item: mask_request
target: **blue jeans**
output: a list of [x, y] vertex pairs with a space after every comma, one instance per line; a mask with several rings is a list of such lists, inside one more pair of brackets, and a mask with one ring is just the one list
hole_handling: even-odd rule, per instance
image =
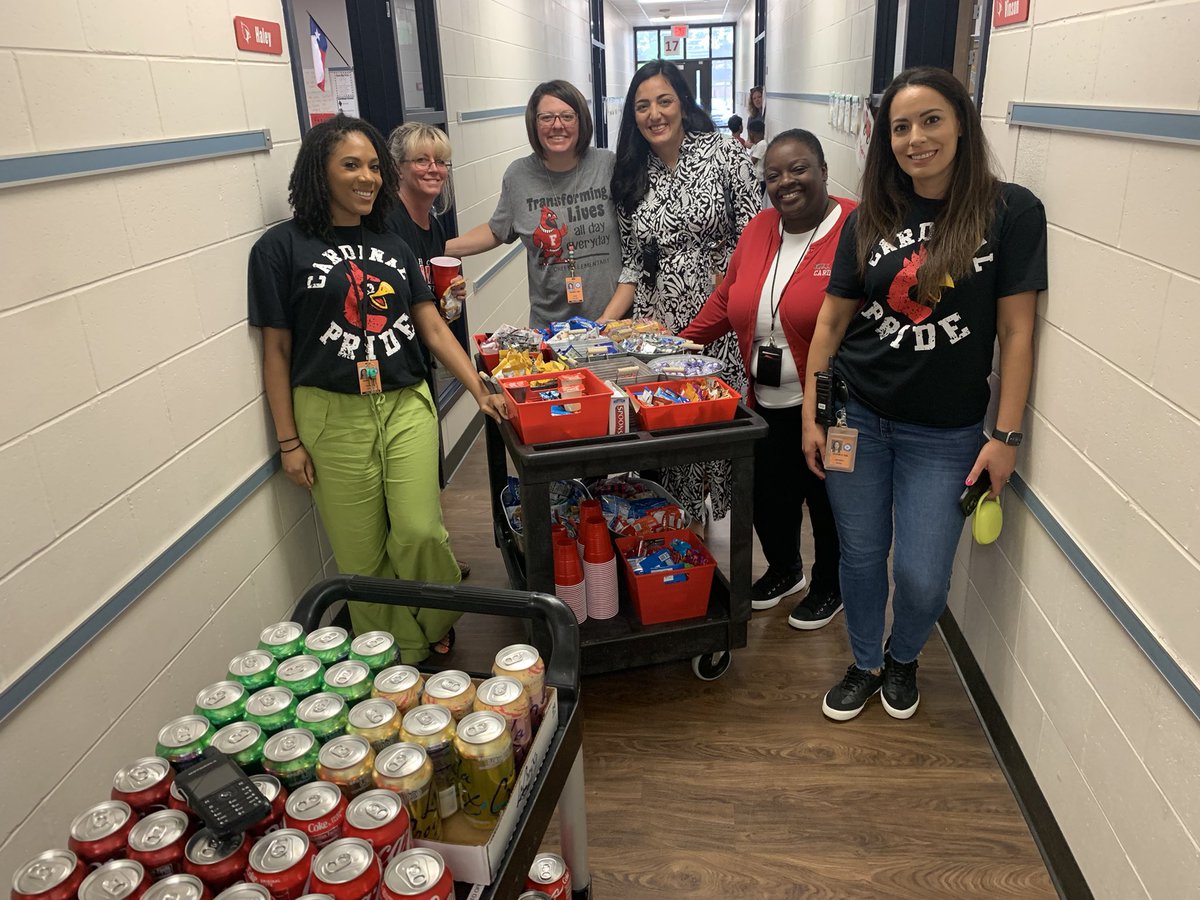
[[892, 570], [895, 587], [890, 652], [897, 663], [916, 660], [947, 601], [952, 562], [964, 521], [957, 501], [983, 442], [980, 423], [962, 428], [942, 428], [909, 424], [883, 418], [852, 398], [847, 404], [847, 424], [860, 432], [854, 472], [827, 472], [826, 485], [841, 542], [840, 581], [852, 651], [858, 668], [873, 669], [883, 666], [883, 636], [888, 595], [888, 555], [895, 536]]

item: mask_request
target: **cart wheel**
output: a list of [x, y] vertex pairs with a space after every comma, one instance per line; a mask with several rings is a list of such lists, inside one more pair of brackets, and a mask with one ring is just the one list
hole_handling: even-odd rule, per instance
[[707, 681], [717, 680], [728, 670], [733, 657], [729, 651], [719, 651], [708, 654], [702, 654], [692, 658], [692, 669], [697, 678]]

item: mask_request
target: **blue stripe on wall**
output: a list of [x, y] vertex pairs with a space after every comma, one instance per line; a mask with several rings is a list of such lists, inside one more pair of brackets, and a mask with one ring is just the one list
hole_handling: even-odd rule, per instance
[[1012, 125], [1089, 133], [1182, 143], [1200, 143], [1200, 112], [1181, 110], [1162, 110], [1014, 102], [1009, 103], [1007, 122]]

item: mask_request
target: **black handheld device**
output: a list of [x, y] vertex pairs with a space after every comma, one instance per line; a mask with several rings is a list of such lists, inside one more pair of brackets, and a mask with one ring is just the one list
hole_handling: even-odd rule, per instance
[[834, 381], [832, 364], [828, 370], [817, 372], [815, 376], [816, 386], [816, 404], [815, 417], [818, 424], [828, 427], [836, 424]]
[[983, 469], [975, 483], [965, 488], [959, 499], [960, 509], [964, 517], [969, 517], [973, 512], [981, 499], [990, 492], [991, 486], [990, 476], [987, 469]]
[[202, 759], [177, 775], [175, 782], [186, 797], [189, 805], [200, 817], [217, 838], [226, 838], [242, 832], [265, 817], [270, 811], [270, 802], [234, 761], [213, 747], [205, 749]]

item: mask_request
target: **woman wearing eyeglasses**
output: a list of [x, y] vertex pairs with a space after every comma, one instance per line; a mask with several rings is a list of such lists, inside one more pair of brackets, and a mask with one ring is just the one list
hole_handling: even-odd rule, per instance
[[526, 249], [530, 305], [529, 325], [540, 327], [577, 315], [597, 320], [613, 298], [621, 271], [621, 238], [616, 214], [609, 191], [615, 156], [611, 151], [590, 147], [594, 126], [584, 97], [573, 85], [560, 79], [539, 84], [531, 96], [525, 112], [526, 130], [533, 153], [510, 164], [503, 177], [500, 198], [491, 220], [446, 243], [448, 253], [456, 258], [482, 253], [519, 238]]

